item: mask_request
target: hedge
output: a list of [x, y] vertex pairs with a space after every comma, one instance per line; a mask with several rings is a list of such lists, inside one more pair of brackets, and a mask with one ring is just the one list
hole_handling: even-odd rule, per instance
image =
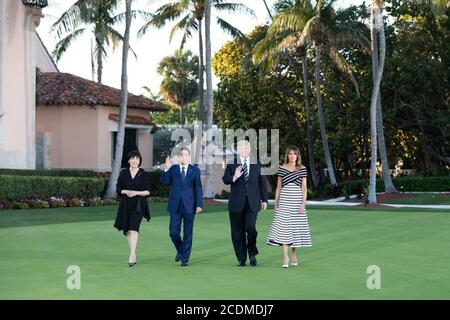
[[72, 177], [96, 177], [97, 173], [91, 170], [69, 169], [62, 169], [40, 170], [36, 170], [14, 169], [0, 169], [0, 175], [24, 176], [49, 176]]
[[67, 197], [80, 197], [91, 198], [100, 197], [105, 189], [106, 179], [100, 178], [68, 177], [25, 176], [0, 175], [0, 200], [7, 200], [12, 201], [32, 198], [58, 196]]
[[[414, 192], [443, 192], [450, 191], [450, 177], [412, 177], [400, 177], [392, 179], [394, 185], [399, 191]], [[368, 186], [370, 180], [354, 180], [356, 181], [344, 182], [340, 185], [343, 187], [348, 187], [350, 190], [355, 191]], [[377, 184], [376, 186], [377, 192], [384, 192], [385, 190], [383, 180], [377, 178]]]

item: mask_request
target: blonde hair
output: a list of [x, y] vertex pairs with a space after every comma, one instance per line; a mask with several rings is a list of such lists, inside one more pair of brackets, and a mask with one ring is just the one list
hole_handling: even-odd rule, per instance
[[299, 148], [296, 146], [290, 146], [286, 149], [284, 165], [286, 165], [289, 163], [289, 159], [288, 154], [289, 156], [290, 151], [294, 151], [297, 156], [296, 164], [296, 168], [300, 168], [303, 167], [301, 161], [301, 156]]

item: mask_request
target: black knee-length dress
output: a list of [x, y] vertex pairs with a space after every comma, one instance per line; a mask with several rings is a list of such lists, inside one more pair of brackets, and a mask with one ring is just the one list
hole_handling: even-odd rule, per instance
[[140, 225], [143, 217], [145, 217], [148, 222], [151, 218], [147, 200], [147, 197], [141, 196], [130, 197], [121, 194], [121, 190], [144, 191], [146, 190], [150, 192], [149, 179], [148, 173], [140, 168], [133, 179], [129, 169], [125, 169], [120, 172], [117, 183], [117, 192], [120, 202], [115, 222], [114, 227], [123, 232], [124, 236], [130, 230], [139, 232]]

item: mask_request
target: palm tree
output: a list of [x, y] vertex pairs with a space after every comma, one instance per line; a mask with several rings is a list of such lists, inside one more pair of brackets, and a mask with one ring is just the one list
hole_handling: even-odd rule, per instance
[[[205, 0], [176, 0], [166, 4], [157, 9], [156, 11], [141, 28], [138, 33], [138, 37], [143, 37], [150, 27], [162, 28], [169, 22], [181, 18], [173, 27], [170, 34], [169, 41], [171, 41], [174, 35], [179, 31], [183, 32], [181, 43], [181, 49], [185, 44], [187, 39], [191, 37], [193, 33], [198, 32], [199, 37], [198, 40], [199, 49], [198, 78], [199, 78], [198, 89], [199, 100], [197, 114], [198, 120], [205, 121], [204, 94], [204, 73], [203, 38], [202, 25], [205, 14]], [[217, 11], [238, 12], [254, 14], [254, 11], [242, 4], [236, 3], [230, 3], [224, 0], [212, 0], [212, 6]], [[216, 16], [216, 21], [221, 28], [233, 36], [243, 36], [242, 32], [221, 18]]]
[[184, 124], [184, 116], [183, 112], [184, 108], [198, 96], [197, 83], [198, 58], [189, 51], [183, 52], [181, 49], [176, 51], [173, 56], [168, 56], [162, 59], [158, 66], [157, 71], [163, 78], [160, 88], [160, 94], [167, 100], [180, 109], [180, 124]]
[[407, 1], [415, 3], [425, 3], [431, 5], [436, 16], [438, 16], [443, 15], [448, 8], [450, 8], [450, 2], [447, 0], [407, 0]]
[[[206, 50], [205, 55], [206, 61], [206, 69], [207, 105], [207, 130], [210, 130], [211, 135], [213, 119], [213, 91], [212, 82], [211, 51], [211, 10], [212, 0], [205, 0], [205, 46]], [[214, 194], [213, 183], [213, 169], [214, 171], [212, 160], [208, 154], [207, 157], [205, 180], [205, 189], [204, 196], [207, 198], [213, 198]], [[208, 133], [207, 136], [207, 146], [212, 145], [211, 137]]]
[[126, 8], [125, 15], [125, 33], [123, 39], [122, 68], [121, 85], [120, 108], [118, 130], [115, 152], [115, 156], [113, 160], [112, 170], [105, 196], [105, 198], [113, 198], [116, 193], [116, 185], [122, 161], [125, 132], [125, 124], [127, 111], [128, 97], [128, 79], [127, 70], [130, 36], [130, 32], [132, 16], [131, 4], [132, 0], [124, 0]]
[[[382, 166], [382, 174], [386, 192], [397, 192], [389, 172], [389, 165], [385, 139], [383, 122], [381, 98], [381, 91], [379, 88], [376, 104], [376, 133], [377, 135], [379, 152]], [[384, 52], [385, 50], [384, 27], [383, 25], [383, 32], [378, 32], [377, 27], [371, 27], [371, 40], [372, 38], [371, 47], [372, 67], [373, 83], [375, 84], [380, 71], [381, 63], [380, 58], [383, 59], [383, 66], [384, 64], [384, 53], [381, 58], [379, 53], [378, 42], [382, 45]], [[371, 194], [371, 199], [373, 202], [373, 197]]]
[[[277, 47], [279, 43], [283, 38], [282, 36], [269, 37], [266, 32], [266, 38], [260, 41], [261, 42], [254, 47], [253, 58], [254, 63], [260, 63], [263, 59], [267, 59], [265, 66], [272, 67], [277, 62], [279, 57], [284, 54], [288, 57], [290, 64], [295, 68], [297, 76], [301, 79], [303, 79], [303, 85], [304, 93], [303, 97], [306, 111], [307, 132], [308, 154], [309, 167], [311, 174], [312, 182], [313, 186], [317, 188], [319, 184], [313, 152], [313, 139], [310, 100], [309, 79], [306, 52], [305, 48], [296, 48], [297, 51], [300, 51], [302, 70], [298, 70], [297, 65], [293, 56], [289, 50], [283, 50], [280, 52]], [[273, 23], [273, 16], [265, 0], [263, 0], [265, 6], [271, 20]]]
[[[386, 47], [385, 45], [384, 24], [382, 11], [384, 6], [384, 0], [372, 0], [370, 25], [371, 29], [372, 47], [373, 70], [378, 72], [373, 74], [374, 80], [370, 110], [371, 147], [371, 161], [369, 183], [369, 189], [368, 202], [371, 204], [377, 204], [376, 193], [376, 173], [377, 151], [377, 104], [380, 93], [380, 88], [384, 67]], [[378, 47], [377, 42], [380, 41], [379, 58], [378, 57]], [[376, 62], [374, 57], [378, 58]]]
[[364, 45], [364, 39], [358, 30], [354, 28], [357, 24], [351, 27], [338, 24], [338, 13], [336, 13], [332, 6], [335, 0], [331, 0], [317, 1], [314, 6], [310, 0], [281, 0], [275, 5], [282, 10], [276, 15], [268, 31], [268, 37], [279, 38], [273, 45], [262, 43], [255, 47], [256, 53], [265, 46], [280, 51], [305, 47], [306, 49], [315, 48], [315, 79], [318, 116], [322, 143], [329, 176], [332, 186], [336, 187], [337, 183], [335, 175], [329, 147], [323, 111], [321, 91], [321, 57], [323, 52], [327, 53], [330, 58], [342, 72], [349, 76], [355, 87], [357, 96], [359, 96], [359, 89], [350, 67], [346, 61], [339, 52], [339, 45], [349, 41], [358, 41]]
[[[66, 11], [62, 15], [51, 27], [51, 32], [56, 34], [59, 40], [52, 53], [57, 63], [75, 40], [90, 30], [93, 36], [95, 44], [92, 46], [91, 53], [93, 58], [95, 56], [97, 67], [97, 82], [102, 83], [103, 63], [107, 56], [107, 49], [111, 44], [113, 49], [117, 48], [120, 42], [124, 40], [122, 35], [113, 27], [124, 19], [124, 13], [114, 15], [119, 4], [119, 0], [78, 0]], [[142, 11], [132, 11], [133, 15], [139, 14], [145, 17], [149, 14]]]

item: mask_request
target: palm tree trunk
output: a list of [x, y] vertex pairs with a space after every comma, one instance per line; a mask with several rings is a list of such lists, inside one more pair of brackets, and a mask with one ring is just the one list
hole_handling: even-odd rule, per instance
[[[371, 136], [371, 164], [370, 169], [368, 202], [371, 204], [377, 204], [376, 193], [376, 172], [377, 150], [377, 103], [384, 66], [385, 52], [385, 41], [380, 41], [380, 55], [379, 59], [378, 72], [375, 76], [375, 80], [372, 93], [370, 112]], [[378, 29], [380, 34], [380, 39], [384, 36], [384, 29], [382, 11], [381, 5], [384, 0], [372, 0], [371, 17], [371, 31], [372, 53], [374, 52], [376, 47], [375, 43], [378, 41]]]
[[105, 196], [105, 198], [113, 198], [116, 193], [116, 185], [122, 161], [125, 132], [125, 126], [127, 110], [128, 94], [128, 84], [127, 67], [130, 35], [131, 19], [131, 4], [132, 0], [125, 0], [126, 9], [125, 30], [123, 44], [122, 67], [121, 88], [119, 121], [115, 152], [115, 156], [113, 160], [112, 170]]
[[306, 110], [307, 126], [308, 153], [309, 166], [311, 174], [313, 185], [316, 189], [318, 187], [319, 183], [317, 175], [316, 168], [313, 151], [313, 141], [312, 126], [311, 117], [310, 96], [309, 87], [308, 70], [307, 61], [306, 57], [303, 57], [302, 60], [303, 86], [304, 84], [304, 101]]
[[[379, 90], [377, 100], [377, 128], [378, 144], [382, 167], [383, 182], [384, 182], [386, 192], [397, 192], [389, 172], [389, 166], [386, 146], [384, 133], [382, 112], [381, 95], [381, 90]], [[373, 82], [375, 83], [377, 75], [379, 71], [379, 63], [378, 44], [378, 40], [373, 42], [372, 60]], [[371, 29], [372, 36], [371, 34], [372, 39], [377, 39], [377, 33], [376, 29]], [[380, 39], [380, 41], [385, 41], [385, 39]]]
[[[206, 77], [207, 99], [207, 146], [210, 146], [212, 143], [212, 134], [213, 112], [213, 97], [212, 78], [211, 55], [211, 0], [205, 0], [205, 28], [206, 64]], [[213, 198], [214, 196], [213, 178], [214, 164], [210, 154], [207, 154], [207, 158], [205, 180], [205, 188], [204, 197], [209, 198]]]
[[324, 151], [325, 158], [327, 166], [329, 179], [332, 186], [336, 187], [337, 185], [333, 166], [331, 158], [326, 130], [324, 117], [323, 113], [321, 92], [320, 71], [321, 47], [315, 43], [316, 55], [316, 60], [315, 75], [317, 98], [318, 116], [320, 128], [322, 144]]
[[271, 20], [273, 21], [273, 17], [267, 4], [266, 0], [263, 0], [265, 6]]
[[199, 85], [198, 91], [199, 97], [197, 115], [197, 120], [203, 122], [205, 119], [204, 96], [204, 60], [203, 45], [202, 26], [202, 22], [200, 19], [198, 22], [199, 28], [198, 32], [199, 36], [199, 82], [198, 87]]
[[97, 52], [97, 57], [96, 55], [97, 61], [97, 81], [98, 83], [102, 83], [102, 77], [103, 65], [102, 52], [103, 42], [100, 38], [100, 32], [97, 31], [97, 27], [96, 26], [95, 35], [96, 44]]

